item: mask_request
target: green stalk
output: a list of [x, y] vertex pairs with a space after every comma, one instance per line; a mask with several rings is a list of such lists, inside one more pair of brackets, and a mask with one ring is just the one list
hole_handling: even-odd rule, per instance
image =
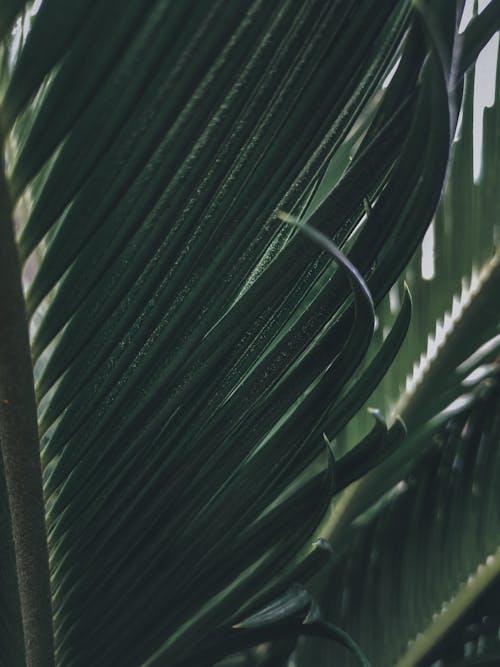
[[0, 419], [0, 440], [13, 534], [27, 667], [54, 667], [54, 657], [49, 570], [36, 409], [28, 329], [21, 280], [21, 270], [15, 242], [11, 206], [3, 167], [0, 163]]

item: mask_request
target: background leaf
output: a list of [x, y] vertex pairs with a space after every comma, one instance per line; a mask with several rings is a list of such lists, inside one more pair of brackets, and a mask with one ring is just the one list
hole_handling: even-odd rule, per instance
[[[372, 396], [369, 405], [378, 407], [385, 415], [396, 414], [404, 410], [433, 360], [445, 342], [445, 338], [473, 299], [478, 288], [479, 278], [488, 268], [498, 247], [500, 212], [494, 177], [500, 144], [498, 103], [484, 110], [482, 178], [476, 183], [473, 176], [473, 144], [474, 68], [468, 74], [458, 135], [453, 147], [453, 156], [446, 190], [423, 246], [415, 253], [404, 274], [415, 305], [407, 338], [390, 370]], [[379, 343], [385, 337], [401, 301], [401, 288], [395, 286], [377, 311], [379, 323], [375, 333], [374, 344]], [[339, 437], [339, 447], [346, 448], [371, 426], [366, 412], [360, 412], [358, 416]], [[468, 349], [468, 353], [495, 334], [496, 320], [492, 311], [490, 327], [476, 327], [474, 339]], [[441, 406], [426, 400], [427, 410], [439, 410]], [[496, 95], [498, 99], [500, 71], [496, 67]], [[433, 274], [429, 276], [430, 266], [423, 269], [424, 251], [426, 262], [431, 263]], [[421, 419], [427, 419], [433, 415], [428, 411]], [[432, 383], [438, 378], [434, 373]]]
[[[472, 170], [473, 73], [467, 81], [461, 124], [445, 193], [434, 221], [436, 274], [430, 282], [421, 272], [421, 251], [416, 254], [405, 276], [413, 285], [413, 299], [418, 302], [408, 337], [390, 371], [369, 403], [379, 400], [390, 410], [403, 415], [410, 434], [399, 450], [359, 482], [352, 485], [338, 501], [325, 527], [339, 556], [316, 586], [323, 589], [329, 575], [328, 592], [322, 596], [328, 616], [349, 630], [376, 664], [418, 665], [475, 664], [494, 659], [495, 646], [489, 628], [479, 644], [493, 648], [491, 654], [476, 643], [466, 649], [461, 628], [467, 626], [467, 617], [441, 646], [440, 639], [472, 604], [471, 614], [480, 619], [480, 604], [475, 602], [496, 576], [499, 531], [494, 510], [497, 473], [495, 465], [498, 437], [495, 426], [499, 411], [495, 398], [480, 398], [482, 392], [495, 392], [499, 343], [497, 295], [500, 277], [498, 250], [497, 198], [491, 187], [496, 180], [492, 157], [498, 149], [498, 84], [496, 105], [485, 112], [483, 169], [480, 180], [474, 182]], [[298, 663], [343, 661], [345, 656], [307, 644]], [[366, 430], [367, 417], [361, 412], [339, 438], [343, 447]], [[389, 309], [398, 305], [397, 292], [391, 292], [392, 300], [379, 309], [380, 326], [376, 336], [383, 337], [383, 329], [392, 319]], [[438, 320], [436, 335], [427, 343], [427, 335]], [[495, 610], [487, 624], [494, 635]], [[411, 369], [420, 346], [422, 360]], [[400, 381], [412, 369], [405, 387]], [[395, 402], [399, 384], [400, 400]]]
[[456, 666], [478, 665], [484, 667], [492, 667], [499, 660], [498, 621], [498, 604], [499, 582], [497, 578], [477, 600], [451, 631], [445, 635], [443, 639], [429, 655], [423, 664], [436, 667], [437, 665]]

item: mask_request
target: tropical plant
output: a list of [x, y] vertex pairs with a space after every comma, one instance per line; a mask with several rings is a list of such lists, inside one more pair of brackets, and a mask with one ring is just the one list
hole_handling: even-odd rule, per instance
[[[500, 103], [486, 111], [482, 177], [475, 183], [472, 172], [473, 64], [500, 24], [500, 1], [493, 0], [462, 29], [463, 0], [219, 1], [3, 0], [0, 9], [0, 133], [4, 166], [0, 171], [0, 514], [0, 667], [64, 667], [249, 665], [397, 664], [492, 665], [500, 661], [498, 586], [500, 527], [496, 488], [499, 477], [498, 291], [498, 201], [495, 179], [500, 151]], [[435, 236], [436, 268], [434, 281], [423, 280], [419, 270], [421, 240], [429, 228]], [[403, 384], [439, 322], [441, 339]]]

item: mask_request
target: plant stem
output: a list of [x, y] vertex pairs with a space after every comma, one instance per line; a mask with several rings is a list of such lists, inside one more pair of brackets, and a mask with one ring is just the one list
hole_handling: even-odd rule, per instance
[[54, 667], [54, 658], [50, 583], [37, 420], [27, 318], [25, 312], [20, 265], [15, 242], [11, 206], [4, 172], [0, 162], [0, 416], [0, 443], [11, 517], [27, 667]]

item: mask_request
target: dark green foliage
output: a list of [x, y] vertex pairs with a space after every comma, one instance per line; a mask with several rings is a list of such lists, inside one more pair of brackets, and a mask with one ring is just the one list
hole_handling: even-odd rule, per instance
[[[497, 378], [483, 381], [477, 388], [477, 397], [471, 406], [461, 411], [436, 432], [432, 448], [365, 527], [359, 528], [355, 544], [344, 558], [330, 567], [330, 596], [323, 596], [325, 617], [333, 618], [359, 642], [374, 665], [416, 664], [420, 646], [424, 644], [426, 628], [443, 620], [444, 630], [460, 598], [477, 595], [500, 572], [499, 551], [500, 517], [498, 499], [498, 477], [500, 469], [500, 395]], [[330, 646], [317, 644], [318, 654], [308, 657], [316, 664], [355, 664]], [[413, 657], [400, 662], [407, 653]]]
[[466, 667], [474, 665], [478, 667], [494, 667], [499, 663], [500, 655], [499, 629], [500, 625], [499, 605], [500, 581], [498, 577], [493, 584], [482, 594], [452, 630], [446, 634], [442, 640], [422, 663], [422, 667]]
[[[472, 130], [473, 74], [468, 77], [460, 137], [455, 144], [449, 180], [434, 222], [436, 262], [433, 281], [422, 280], [419, 252], [406, 272], [417, 307], [407, 340], [385, 380], [370, 401], [390, 406], [390, 394], [401, 393], [401, 382], [427, 347], [427, 337], [444, 316], [449, 325], [445, 340], [427, 363], [414, 388], [403, 392], [397, 406], [409, 428], [409, 436], [398, 452], [366, 477], [340, 506], [330, 527], [333, 544], [351, 541], [351, 548], [342, 554], [342, 563], [332, 563], [328, 592], [321, 595], [327, 617], [346, 627], [367, 651], [375, 664], [418, 664], [429, 666], [441, 658], [437, 665], [481, 664], [482, 654], [495, 665], [494, 610], [482, 605], [481, 591], [490, 585], [497, 566], [500, 528], [496, 510], [498, 491], [498, 407], [494, 386], [498, 372], [499, 333], [498, 298], [500, 270], [496, 251], [498, 196], [492, 188], [495, 156], [498, 150], [498, 103], [485, 111], [483, 176], [474, 184], [472, 172]], [[485, 633], [479, 643], [463, 638], [470, 612], [472, 621], [481, 619], [481, 611], [494, 617], [476, 631], [476, 638]], [[314, 654], [311, 660], [330, 665], [336, 651], [318, 647], [326, 660]], [[432, 649], [442, 633], [457, 621], [459, 625], [444, 644]], [[352, 436], [366, 428], [362, 414], [347, 430]], [[406, 477], [405, 492], [395, 492], [398, 481]], [[378, 313], [386, 322], [391, 320], [388, 308]], [[374, 502], [392, 489], [386, 500], [373, 507]], [[348, 523], [358, 515], [358, 526]], [[475, 274], [470, 290], [470, 279], [463, 278]], [[473, 583], [462, 590], [469, 577]], [[324, 587], [328, 574], [317, 587]]]
[[[312, 599], [300, 586], [358, 539], [356, 526], [333, 552], [317, 532], [333, 497], [375, 467], [384, 482], [362, 497], [357, 514], [371, 506], [404, 472], [399, 460], [417, 447], [413, 431], [404, 449], [405, 427], [399, 419], [387, 424], [378, 412], [368, 434], [359, 428], [341, 457], [333, 441], [354, 418], [392, 365], [409, 327], [411, 304], [407, 288], [385, 334], [372, 347], [376, 307], [381, 315], [387, 295], [415, 253], [434, 214], [442, 192], [462, 99], [464, 71], [491, 34], [496, 8], [458, 37], [462, 2], [433, 3], [402, 0], [331, 2], [316, 0], [179, 2], [131, 0], [127, 3], [43, 0], [9, 72], [0, 110], [8, 157], [7, 173], [13, 198], [25, 213], [17, 240], [22, 261], [36, 265], [25, 298], [31, 321], [52, 580], [57, 664], [63, 667], [207, 666], [233, 652], [276, 638], [262, 662], [284, 661], [298, 635], [310, 634], [342, 642], [361, 654], [336, 619], [314, 617]], [[20, 7], [0, 9], [0, 34], [8, 29]], [[447, 405], [447, 396], [419, 424], [427, 434], [428, 420]], [[396, 73], [384, 90], [381, 85], [398, 62]]]
[[[381, 12], [369, 3], [363, 11], [311, 2], [296, 15], [284, 6], [217, 4], [188, 13], [158, 4], [139, 22], [127, 14], [135, 35], [126, 52], [114, 51], [106, 30], [91, 32], [94, 45], [104, 35], [100, 58], [109, 55], [110, 70], [97, 82], [95, 67], [85, 70], [94, 78], [71, 94], [73, 77], [61, 67], [42, 97], [11, 176], [17, 193], [68, 129], [59, 122], [44, 126], [64, 94], [70, 133], [39, 187], [21, 242], [26, 254], [71, 203], [50, 238], [45, 256], [29, 294], [33, 308], [78, 256], [61, 283], [37, 332], [34, 351], [41, 351], [66, 326], [38, 382], [39, 399], [62, 376], [41, 417], [52, 563], [58, 659], [75, 664], [134, 664], [157, 650], [162, 661], [181, 656], [219, 627], [266, 600], [266, 588], [308, 541], [334, 490], [321, 473], [280, 501], [281, 496], [324, 448], [320, 426], [371, 340], [370, 311], [360, 310], [354, 321], [346, 280], [333, 272], [329, 259], [306, 240], [281, 228], [274, 219], [276, 208], [292, 211], [355, 121], [393, 57], [409, 18], [406, 4], [387, 3]], [[374, 197], [385, 181], [410, 125], [418, 61], [411, 76], [393, 84], [406, 91], [379, 112], [357, 160], [310, 222], [329, 231], [342, 246], [363, 217], [362, 196]], [[131, 65], [147, 43], [148, 56], [123, 95]], [[98, 120], [118, 91], [122, 94], [88, 150]], [[153, 38], [167, 10], [173, 42]], [[126, 636], [109, 638], [108, 621], [129, 627]], [[364, 259], [363, 272], [370, 271], [380, 243]], [[342, 218], [330, 219], [337, 200], [345, 207]], [[323, 283], [314, 298], [304, 301], [320, 277]], [[360, 42], [359, 26], [371, 20]], [[83, 114], [85, 90], [92, 100]], [[75, 67], [69, 53], [67, 71]]]

